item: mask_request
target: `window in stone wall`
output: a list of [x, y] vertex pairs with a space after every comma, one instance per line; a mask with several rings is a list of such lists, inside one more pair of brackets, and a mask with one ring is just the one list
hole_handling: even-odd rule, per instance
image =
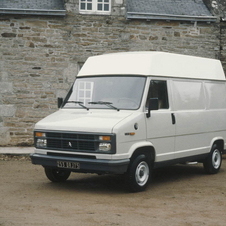
[[76, 100], [83, 102], [86, 106], [87, 105], [89, 101], [90, 102], [92, 101], [92, 97], [94, 84], [95, 83], [86, 81], [84, 82], [80, 82], [78, 83], [78, 87], [76, 87], [77, 89], [77, 97], [75, 97], [75, 101]]
[[80, 0], [79, 6], [80, 8], [80, 13], [95, 14], [110, 14], [111, 6], [111, 0]]

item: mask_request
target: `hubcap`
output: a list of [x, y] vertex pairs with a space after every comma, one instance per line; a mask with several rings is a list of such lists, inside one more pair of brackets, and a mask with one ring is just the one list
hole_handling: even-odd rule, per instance
[[135, 177], [136, 177], [136, 181], [139, 186], [144, 186], [148, 180], [149, 176], [149, 168], [148, 164], [144, 161], [142, 161], [142, 163], [141, 161], [137, 167]]
[[219, 150], [217, 149], [215, 150], [214, 151], [212, 157], [212, 164], [215, 169], [218, 169], [220, 167], [221, 161], [221, 155]]

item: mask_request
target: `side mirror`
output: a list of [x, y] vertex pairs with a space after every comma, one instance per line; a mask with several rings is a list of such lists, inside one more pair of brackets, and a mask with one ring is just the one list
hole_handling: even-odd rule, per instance
[[58, 104], [58, 108], [62, 108], [61, 107], [63, 103], [63, 98], [59, 97], [58, 98], [57, 100]]
[[158, 105], [159, 107], [159, 102], [158, 98], [150, 98], [148, 102], [148, 109], [147, 118], [151, 117], [151, 110], [158, 110], [159, 109]]

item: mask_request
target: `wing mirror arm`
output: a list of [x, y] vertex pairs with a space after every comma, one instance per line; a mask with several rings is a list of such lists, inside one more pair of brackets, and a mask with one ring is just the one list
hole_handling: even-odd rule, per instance
[[63, 98], [59, 97], [58, 98], [57, 100], [58, 108], [62, 108], [61, 107], [63, 103]]
[[148, 119], [149, 118], [151, 117], [151, 111], [154, 110], [158, 110], [159, 109], [158, 105], [159, 107], [159, 102], [158, 98], [150, 98], [148, 101], [148, 111], [146, 115]]

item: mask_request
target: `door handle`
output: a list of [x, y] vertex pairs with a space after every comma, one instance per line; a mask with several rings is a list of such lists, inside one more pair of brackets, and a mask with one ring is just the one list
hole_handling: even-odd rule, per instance
[[176, 120], [175, 115], [176, 114], [172, 113], [171, 112], [172, 124], [176, 124]]

